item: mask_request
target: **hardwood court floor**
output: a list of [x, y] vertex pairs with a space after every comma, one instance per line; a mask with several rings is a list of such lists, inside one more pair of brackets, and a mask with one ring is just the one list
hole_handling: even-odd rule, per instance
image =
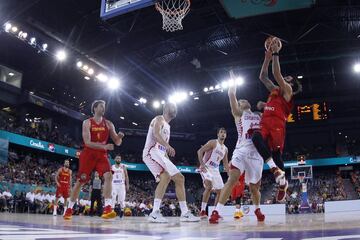
[[343, 212], [334, 214], [312, 214], [277, 216], [267, 216], [264, 223], [258, 223], [254, 216], [246, 216], [240, 220], [234, 220], [231, 218], [226, 218], [219, 224], [215, 225], [209, 224], [206, 220], [199, 223], [180, 223], [178, 218], [169, 218], [170, 223], [166, 224], [160, 224], [148, 223], [146, 217], [126, 217], [122, 219], [104, 220], [98, 217], [76, 216], [70, 221], [64, 221], [61, 216], [55, 217], [48, 215], [0, 213], [0, 239], [24, 240], [29, 239], [105, 239], [109, 240], [116, 239], [137, 239], [141, 240], [154, 239], [179, 240], [186, 240], [221, 239], [230, 240], [234, 239], [239, 240], [243, 239], [254, 240], [264, 239], [275, 240], [285, 239], [294, 240], [298, 239], [325, 240], [348, 239], [360, 239], [360, 212]]

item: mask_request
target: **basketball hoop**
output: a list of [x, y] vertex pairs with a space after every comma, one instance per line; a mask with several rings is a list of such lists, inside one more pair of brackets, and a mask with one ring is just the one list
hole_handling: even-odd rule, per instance
[[163, 20], [163, 30], [164, 30], [168, 32], [174, 32], [178, 30], [182, 30], [183, 29], [182, 22], [183, 18], [186, 16], [190, 9], [190, 0], [162, 0], [164, 1], [160, 1], [155, 4], [156, 10], [160, 12], [162, 16]]

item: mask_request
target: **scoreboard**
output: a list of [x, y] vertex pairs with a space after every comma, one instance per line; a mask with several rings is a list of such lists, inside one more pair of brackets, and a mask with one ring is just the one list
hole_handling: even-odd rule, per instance
[[327, 119], [328, 117], [328, 108], [326, 102], [321, 102], [323, 103], [315, 103], [303, 105], [295, 105], [295, 106], [292, 111], [287, 120], [288, 123], [303, 122], [322, 121]]

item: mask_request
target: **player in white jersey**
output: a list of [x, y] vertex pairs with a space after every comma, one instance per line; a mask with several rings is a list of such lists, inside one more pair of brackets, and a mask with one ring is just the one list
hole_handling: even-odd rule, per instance
[[120, 163], [122, 159], [120, 155], [117, 155], [114, 160], [115, 160], [115, 164], [113, 165], [112, 166], [111, 170], [113, 175], [112, 176], [112, 197], [113, 209], [115, 209], [115, 204], [119, 204], [120, 206], [120, 210], [118, 213], [119, 216], [122, 217], [122, 212], [125, 206], [126, 191], [130, 190], [129, 189], [129, 181], [127, 169], [125, 165]]
[[170, 127], [169, 122], [177, 116], [177, 108], [175, 104], [171, 103], [166, 103], [164, 106], [162, 115], [157, 116], [151, 121], [147, 135], [145, 146], [143, 152], [143, 160], [155, 178], [158, 184], [155, 191], [155, 195], [152, 213], [149, 216], [148, 220], [152, 222], [161, 223], [165, 223], [169, 221], [164, 218], [160, 212], [160, 205], [168, 185], [171, 180], [175, 182], [175, 188], [181, 211], [180, 221], [185, 222], [191, 222], [198, 221], [201, 219], [194, 216], [188, 209], [186, 201], [185, 186], [185, 178], [171, 161], [169, 157], [175, 157], [175, 150], [169, 145], [170, 133]]
[[[232, 114], [234, 118], [238, 134], [238, 140], [232, 158], [230, 165], [229, 177], [220, 194], [219, 201], [209, 220], [210, 223], [218, 223], [221, 218], [221, 214], [225, 203], [229, 196], [233, 187], [239, 180], [240, 175], [245, 172], [245, 182], [249, 185], [252, 201], [255, 207], [255, 214], [257, 217], [258, 221], [264, 221], [265, 217], [261, 212], [259, 207], [261, 198], [260, 189], [261, 180], [263, 168], [263, 160], [253, 144], [251, 139], [254, 129], [258, 129], [260, 126], [261, 115], [252, 112], [250, 103], [246, 100], [237, 100], [236, 95], [236, 85], [229, 87], [228, 93]], [[230, 74], [231, 79], [235, 79], [235, 77], [231, 71]]]
[[199, 161], [200, 165], [199, 172], [203, 180], [203, 184], [205, 189], [203, 195], [200, 216], [201, 219], [207, 218], [206, 209], [207, 203], [209, 199], [212, 189], [216, 194], [215, 205], [217, 204], [220, 192], [224, 185], [223, 180], [220, 173], [219, 166], [221, 161], [223, 161], [224, 169], [228, 173], [228, 150], [224, 143], [227, 134], [225, 128], [219, 128], [217, 132], [217, 139], [210, 140], [197, 151]]

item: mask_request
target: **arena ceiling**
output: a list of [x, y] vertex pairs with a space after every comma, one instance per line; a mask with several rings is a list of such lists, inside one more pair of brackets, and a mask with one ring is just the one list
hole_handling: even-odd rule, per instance
[[[100, 0], [2, 0], [0, 4], [0, 19], [2, 23], [9, 21], [15, 23], [49, 43], [49, 47], [68, 49], [73, 58], [87, 58], [106, 69], [118, 75], [122, 82], [122, 89], [112, 94], [98, 82], [84, 80], [83, 74], [77, 70], [73, 62], [58, 63], [49, 55], [37, 51], [24, 43], [4, 32], [0, 34], [0, 62], [24, 73], [23, 88], [77, 108], [81, 102], [86, 101], [88, 105], [94, 98], [104, 98], [110, 102], [110, 118], [120, 122], [119, 116], [125, 116], [124, 125], [134, 122], [140, 123], [138, 127], [146, 127], [150, 118], [157, 112], [151, 108], [151, 101], [155, 99], [166, 99], [171, 92], [181, 89], [201, 93], [199, 101], [189, 100], [180, 106], [179, 119], [175, 124], [179, 130], [188, 131], [210, 128], [225, 124], [231, 123], [226, 93], [203, 94], [203, 87], [218, 84], [227, 77], [227, 71], [232, 68], [245, 78], [245, 85], [239, 89], [238, 97], [247, 98], [254, 104], [258, 100], [266, 98], [266, 91], [257, 78], [263, 58], [264, 52], [263, 43], [268, 34], [276, 35], [285, 41], [280, 57], [283, 71], [295, 76], [303, 75], [304, 92], [299, 96], [298, 101], [324, 100], [345, 97], [357, 96], [360, 88], [360, 76], [352, 72], [352, 64], [359, 59], [360, 35], [360, 1], [345, 1], [317, 0], [313, 8], [244, 18], [236, 20], [228, 17], [223, 7], [218, 0], [193, 0], [190, 12], [183, 22], [184, 30], [173, 33], [168, 33], [161, 30], [161, 16], [151, 7], [104, 21], [100, 19]], [[148, 106], [134, 106], [134, 101], [142, 96], [149, 100]], [[201, 64], [197, 67], [191, 62], [195, 59]]]

